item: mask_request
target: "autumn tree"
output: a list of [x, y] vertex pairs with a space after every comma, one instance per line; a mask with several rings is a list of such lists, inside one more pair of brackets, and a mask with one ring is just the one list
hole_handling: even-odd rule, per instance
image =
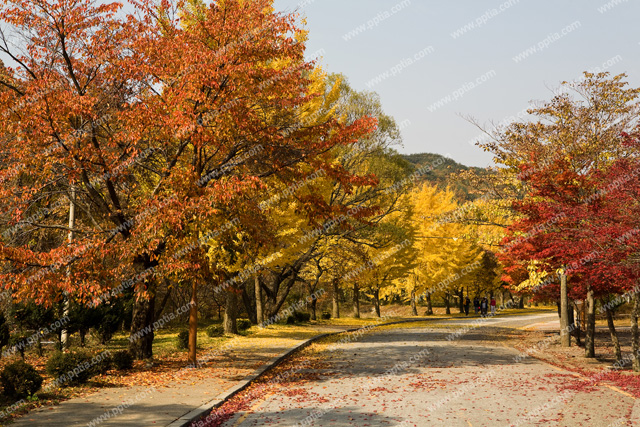
[[477, 267], [482, 250], [472, 239], [468, 238], [469, 226], [454, 220], [457, 212], [460, 208], [453, 192], [448, 190], [444, 191], [425, 183], [412, 191], [411, 200], [413, 214], [412, 221], [416, 229], [416, 238], [413, 248], [417, 255], [417, 267], [413, 271], [412, 279], [406, 282], [411, 286], [411, 294], [427, 298], [428, 312], [432, 312], [431, 307], [431, 300], [434, 295], [442, 298], [449, 314], [454, 295], [460, 297], [462, 289], [470, 282]]
[[[0, 50], [13, 61], [1, 77], [0, 107], [5, 117], [0, 126], [1, 135], [22, 141], [19, 145], [3, 142], [3, 213], [20, 232], [2, 241], [3, 284], [17, 298], [48, 304], [66, 296], [80, 303], [93, 303], [107, 290], [134, 286], [137, 295], [133, 315], [131, 349], [138, 359], [152, 357], [155, 293], [161, 277], [180, 277], [180, 283], [197, 285], [211, 279], [224, 283], [224, 270], [206, 269], [208, 258], [200, 237], [238, 216], [243, 232], [253, 237], [260, 234], [255, 196], [269, 176], [299, 177], [301, 162], [326, 170], [341, 182], [349, 182], [350, 176], [327, 166], [323, 154], [336, 145], [352, 143], [371, 130], [372, 122], [365, 119], [344, 125], [331, 118], [307, 127], [300, 119], [307, 104], [323, 94], [312, 91], [309, 77], [314, 65], [304, 60], [305, 36], [296, 23], [296, 15], [275, 13], [269, 0], [252, 1], [226, 0], [210, 4], [136, 3], [136, 14], [120, 13], [120, 3], [96, 4], [89, 1], [32, 4], [21, 0], [7, 2], [0, 13], [0, 19], [14, 30], [25, 50], [16, 51], [5, 33]], [[69, 227], [68, 214], [70, 202], [77, 211], [74, 226]], [[70, 230], [76, 235], [72, 243], [66, 241]], [[307, 211], [311, 213], [318, 207], [309, 202]]]
[[[273, 258], [261, 271], [260, 291], [264, 293], [269, 316], [275, 316], [292, 288], [304, 272], [320, 258], [320, 268], [329, 271], [322, 279], [328, 281], [334, 290], [342, 286], [353, 287], [353, 282], [345, 283], [343, 276], [359, 265], [354, 252], [362, 245], [375, 245], [380, 248], [392, 242], [373, 238], [376, 228], [389, 215], [398, 209], [397, 201], [402, 193], [386, 191], [389, 187], [406, 176], [409, 169], [407, 164], [392, 148], [400, 143], [400, 134], [394, 120], [383, 112], [378, 95], [368, 92], [360, 93], [351, 89], [343, 76], [317, 73], [314, 80], [324, 85], [324, 96], [309, 108], [304, 120], [310, 123], [326, 115], [333, 117], [345, 125], [351, 126], [366, 117], [374, 117], [378, 125], [372, 133], [364, 135], [353, 145], [337, 145], [325, 154], [328, 161], [327, 169], [315, 169], [301, 165], [304, 178], [297, 181], [277, 178], [271, 180], [269, 194], [260, 203], [265, 215], [275, 233], [269, 244], [261, 249], [264, 256]], [[320, 214], [308, 215], [310, 206], [318, 206]], [[349, 182], [336, 178], [336, 174], [355, 178]], [[337, 317], [339, 307], [334, 299], [336, 310], [333, 314]], [[336, 297], [338, 292], [331, 292]]]
[[[606, 196], [613, 175], [617, 162], [628, 156], [635, 156], [636, 149], [624, 143], [625, 133], [633, 130], [636, 118], [638, 90], [626, 88], [625, 75], [610, 77], [607, 73], [597, 74], [585, 73], [584, 80], [574, 84], [564, 83], [563, 90], [550, 101], [529, 111], [537, 120], [511, 125], [484, 147], [496, 155], [496, 160], [521, 183], [526, 192], [524, 199], [513, 201], [513, 209], [521, 216], [509, 229], [505, 244], [505, 259], [510, 260], [510, 271], [521, 271], [533, 261], [537, 261], [536, 268], [551, 274], [561, 269], [568, 274], [573, 298], [587, 300], [587, 334], [586, 357], [594, 357], [595, 308], [596, 298], [619, 292], [630, 284], [620, 270], [621, 263], [625, 258], [618, 249], [602, 250], [616, 243], [615, 236], [628, 230], [611, 221], [611, 209], [620, 209], [619, 202]], [[630, 250], [626, 245], [621, 252]], [[608, 241], [600, 240], [604, 235]]]

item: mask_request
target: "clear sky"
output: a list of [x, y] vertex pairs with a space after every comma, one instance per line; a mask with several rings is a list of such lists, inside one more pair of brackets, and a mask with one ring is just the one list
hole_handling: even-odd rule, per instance
[[352, 87], [358, 90], [371, 90], [380, 94], [385, 111], [402, 124], [404, 144], [400, 151], [405, 153], [432, 152], [448, 155], [455, 160], [467, 165], [484, 166], [491, 164], [491, 156], [472, 144], [481, 132], [462, 117], [471, 116], [483, 124], [498, 123], [523, 113], [531, 101], [549, 99], [561, 81], [578, 79], [583, 71], [609, 71], [614, 74], [627, 72], [632, 86], [640, 86], [640, 0], [305, 0], [275, 0], [276, 10], [297, 11], [307, 18], [307, 27], [310, 31], [308, 54], [322, 53], [320, 64], [330, 72], [339, 72], [347, 76]]

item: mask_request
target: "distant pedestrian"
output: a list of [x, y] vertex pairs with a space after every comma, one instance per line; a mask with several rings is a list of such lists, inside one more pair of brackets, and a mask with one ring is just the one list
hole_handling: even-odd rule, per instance
[[467, 296], [464, 302], [464, 308], [465, 316], [468, 316], [471, 302], [468, 296]]
[[480, 309], [480, 302], [478, 297], [475, 297], [473, 301], [474, 305], [475, 314], [477, 315]]
[[481, 301], [480, 306], [481, 315], [484, 316], [487, 314], [488, 310], [488, 302], [486, 297], [483, 297]]
[[494, 297], [492, 297], [490, 302], [491, 310], [492, 315], [495, 315], [496, 311], [496, 301]]

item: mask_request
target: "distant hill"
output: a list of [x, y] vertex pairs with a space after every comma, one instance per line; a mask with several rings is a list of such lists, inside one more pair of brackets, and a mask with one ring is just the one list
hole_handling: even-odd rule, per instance
[[459, 179], [456, 175], [462, 172], [471, 170], [481, 175], [489, 172], [482, 168], [465, 166], [451, 159], [438, 154], [430, 153], [419, 153], [415, 154], [402, 155], [402, 157], [417, 168], [429, 165], [438, 164], [439, 166], [435, 167], [433, 171], [423, 176], [424, 180], [436, 185], [440, 188], [444, 189], [448, 186], [453, 190], [460, 200], [468, 201], [473, 200], [477, 197], [471, 190], [472, 189], [468, 181]]

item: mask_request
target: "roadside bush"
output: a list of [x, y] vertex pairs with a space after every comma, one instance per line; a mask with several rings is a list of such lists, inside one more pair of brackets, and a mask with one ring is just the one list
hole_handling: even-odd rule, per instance
[[310, 313], [306, 312], [294, 312], [293, 316], [294, 316], [296, 321], [299, 322], [308, 322], [310, 319]]
[[331, 319], [331, 313], [327, 312], [323, 312], [321, 315], [321, 318], [326, 320]]
[[295, 324], [296, 320], [294, 316], [293, 315], [289, 315], [286, 320], [286, 324]]
[[224, 335], [224, 327], [221, 325], [216, 324], [209, 326], [206, 330], [207, 335], [210, 337], [220, 337]]
[[98, 372], [91, 365], [91, 356], [85, 353], [75, 352], [64, 353], [62, 352], [55, 352], [49, 359], [46, 364], [46, 370], [50, 375], [59, 380], [60, 385], [67, 386], [76, 385], [85, 383]]
[[248, 319], [237, 319], [237, 327], [239, 331], [244, 331], [248, 329], [252, 326], [251, 321]]
[[28, 340], [31, 336], [30, 334], [20, 333], [11, 336], [8, 343], [8, 347], [6, 351], [10, 354], [14, 354], [16, 353], [20, 354], [21, 358], [24, 359], [25, 355], [25, 351], [29, 344]]
[[9, 343], [10, 339], [10, 332], [9, 327], [4, 316], [4, 314], [0, 313], [0, 350], [5, 347]]
[[177, 348], [180, 350], [184, 350], [188, 349], [189, 343], [189, 331], [182, 331], [178, 334], [177, 339]]
[[132, 368], [134, 359], [132, 355], [129, 351], [125, 350], [121, 350], [116, 352], [112, 356], [112, 364], [115, 369], [120, 370], [127, 370]]
[[104, 352], [96, 356], [95, 364], [90, 368], [93, 370], [93, 374], [96, 375], [106, 374], [110, 370], [112, 366], [112, 355], [108, 352]]
[[14, 398], [23, 398], [32, 395], [40, 389], [43, 381], [42, 375], [38, 374], [35, 368], [22, 360], [16, 360], [5, 367], [0, 373], [0, 382], [4, 390], [4, 395]]

